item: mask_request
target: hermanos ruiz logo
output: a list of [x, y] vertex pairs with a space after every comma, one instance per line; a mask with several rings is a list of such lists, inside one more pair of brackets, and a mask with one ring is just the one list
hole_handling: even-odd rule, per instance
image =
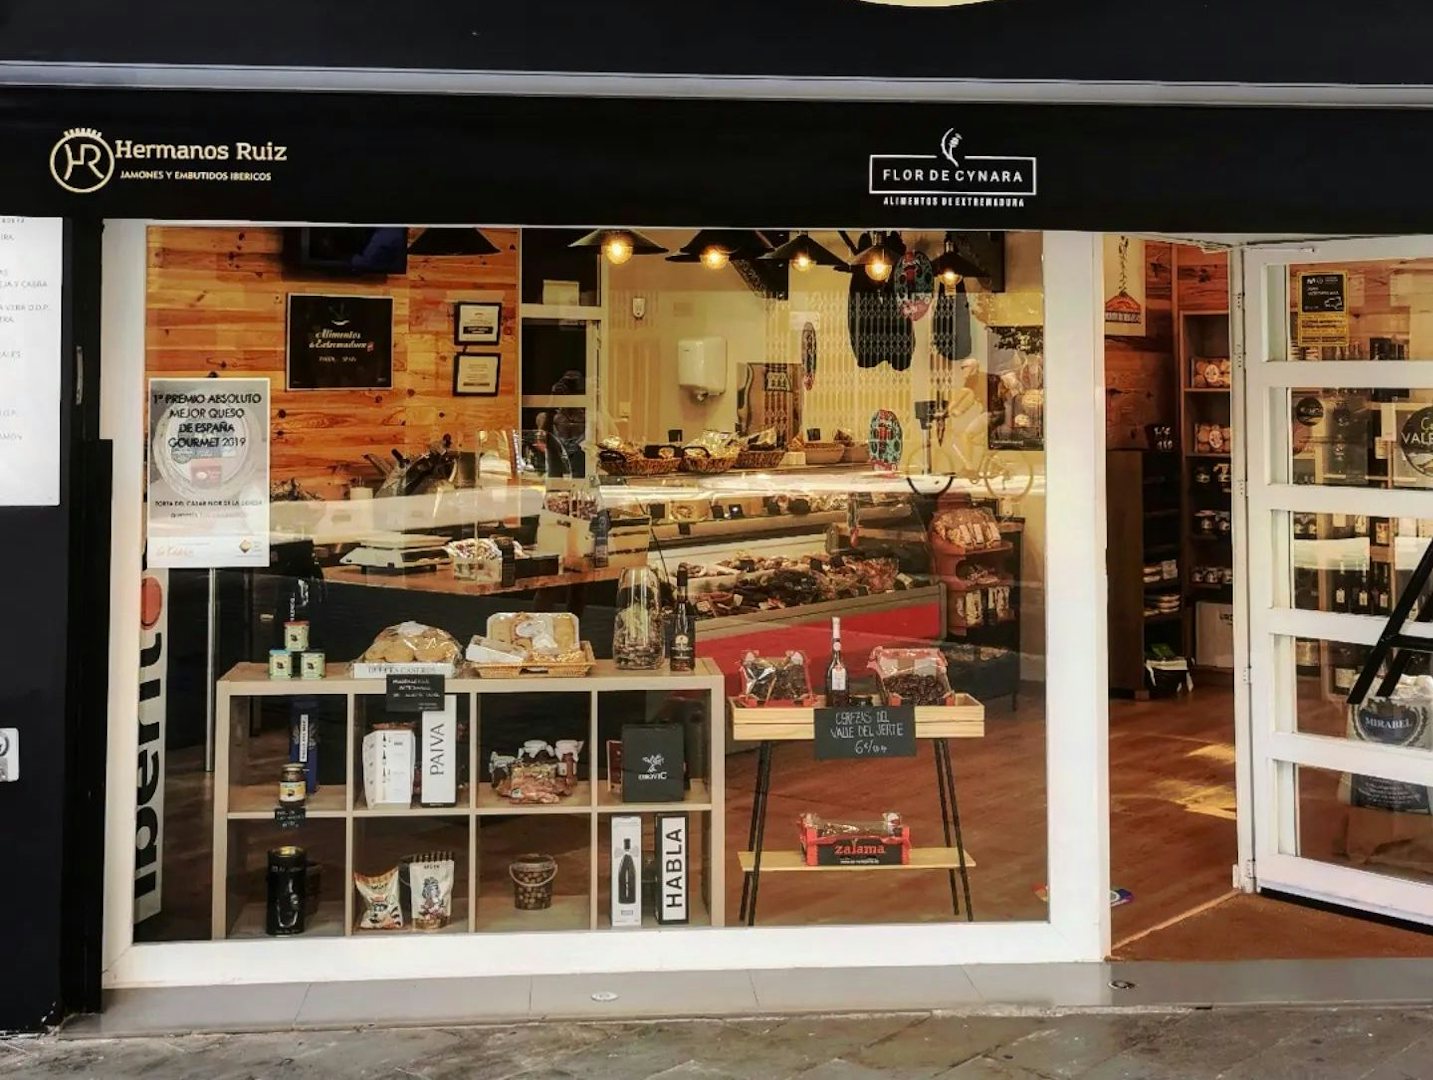
[[107, 139], [98, 129], [82, 127], [67, 129], [51, 150], [49, 162], [51, 175], [62, 188], [78, 195], [98, 192], [113, 180], [135, 182], [269, 182], [273, 180], [272, 164], [288, 162], [288, 146], [272, 142], [145, 142], [127, 138]]

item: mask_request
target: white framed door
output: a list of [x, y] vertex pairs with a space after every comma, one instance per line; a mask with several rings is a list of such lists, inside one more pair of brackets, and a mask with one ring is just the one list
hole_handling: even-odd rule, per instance
[[[1433, 734], [1410, 713], [1403, 724], [1357, 723], [1345, 700], [1412, 568], [1433, 536], [1433, 470], [1401, 450], [1397, 435], [1417, 410], [1433, 405], [1433, 236], [1251, 246], [1240, 252], [1243, 316], [1235, 367], [1241, 366], [1246, 538], [1247, 687], [1241, 697], [1242, 764], [1247, 771], [1239, 793], [1244, 883], [1417, 922], [1433, 923]], [[1409, 632], [1427, 638], [1433, 624], [1410, 625]]]

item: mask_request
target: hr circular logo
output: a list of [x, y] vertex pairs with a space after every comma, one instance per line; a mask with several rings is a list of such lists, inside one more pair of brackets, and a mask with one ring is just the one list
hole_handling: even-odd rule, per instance
[[113, 176], [115, 161], [113, 150], [98, 130], [86, 128], [68, 129], [55, 145], [50, 156], [50, 169], [53, 177], [60, 186], [73, 193], [86, 194], [95, 192], [105, 186]]

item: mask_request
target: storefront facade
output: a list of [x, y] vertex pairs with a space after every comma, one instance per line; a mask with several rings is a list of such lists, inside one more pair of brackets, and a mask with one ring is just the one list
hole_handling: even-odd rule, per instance
[[[19, 512], [5, 542], [47, 552], [72, 616], [27, 640], [13, 671], [53, 723], [19, 726], [25, 770], [0, 792], [7, 817], [35, 820], [33, 860], [67, 898], [53, 931], [23, 935], [46, 984], [20, 989], [5, 1022], [19, 1028], [96, 1004], [102, 986], [600, 971], [1101, 960], [1109, 949], [1101, 233], [1315, 235], [1433, 232], [1417, 191], [1348, 165], [1408, 146], [1401, 171], [1420, 165], [1424, 110], [990, 102], [993, 88], [935, 89], [916, 103], [794, 81], [691, 98], [10, 88], [4, 92], [7, 157], [0, 210], [66, 224], [35, 245], [64, 254], [62, 426], [59, 499]], [[471, 525], [574, 514], [574, 497], [600, 477], [598, 505], [642, 504], [649, 564], [665, 550], [710, 581], [694, 671], [604, 667], [625, 600], [582, 550], [546, 603], [533, 588], [511, 610], [573, 611], [598, 665], [549, 692], [458, 673], [444, 687], [464, 766], [452, 796], [375, 799], [363, 749], [395, 707], [382, 675], [341, 669], [350, 662], [398, 663], [364, 644], [407, 620], [443, 628], [465, 647], [504, 594], [437, 571], [474, 615], [415, 601], [422, 587], [375, 585], [341, 558], [385, 532], [466, 539]], [[1014, 641], [986, 646], [1016, 655], [1014, 690], [982, 692], [981, 744], [1032, 758], [1025, 823], [1008, 825], [983, 797], [959, 734], [924, 736], [918, 713], [910, 766], [829, 760], [784, 799], [781, 773], [810, 754], [784, 746], [736, 755], [726, 743], [805, 741], [742, 725], [744, 652], [811, 651], [810, 680], [826, 675], [831, 616], [844, 620], [853, 680], [877, 646], [924, 646], [1005, 616], [1009, 585], [1021, 586]], [[331, 615], [311, 621], [329, 681], [276, 687], [263, 669], [291, 570], [263, 583], [269, 554], [208, 560], [192, 548], [236, 534], [156, 530], [155, 401], [201, 394], [200, 378], [241, 379], [262, 404], [267, 539], [318, 548]], [[614, 822], [631, 804], [657, 844], [659, 801], [622, 801], [605, 748], [671, 698], [706, 700], [676, 809], [702, 853], [690, 862], [688, 925], [618, 927]], [[754, 797], [784, 855], [797, 811], [902, 811], [920, 848], [952, 823], [916, 910], [875, 888], [808, 901], [776, 871], [758, 876], [768, 917], [756, 920]], [[1379, 629], [1369, 615], [1281, 616], [1278, 563], [1251, 575], [1258, 614], [1239, 643], [1250, 753], [1240, 792], [1280, 806], [1274, 776], [1292, 763], [1421, 781], [1427, 766], [1413, 750], [1348, 757], [1280, 720], [1277, 641], [1295, 634], [1370, 643]], [[278, 760], [251, 749], [290, 731], [261, 702], [303, 698], [346, 761], [305, 792], [304, 844], [325, 851], [320, 899], [336, 913], [326, 933], [265, 935], [266, 855], [277, 847]], [[782, 426], [785, 453], [854, 429], [879, 467], [770, 480], [771, 465], [643, 487], [631, 463], [656, 442], [682, 457], [705, 428], [755, 435]], [[449, 521], [425, 502], [421, 521], [332, 522], [360, 502], [349, 466], [398, 448], [408, 457], [448, 430], [475, 459], [475, 503]], [[921, 451], [920, 402], [953, 403], [968, 381], [995, 401], [1001, 373], [1012, 373], [1036, 437], [980, 447], [1015, 455], [1024, 472]], [[901, 340], [865, 354], [857, 285], [886, 237], [892, 264], [935, 267], [954, 233], [972, 343], [943, 345], [939, 281], [896, 299]], [[296, 365], [294, 296], [379, 302], [386, 370], [338, 384]], [[872, 573], [885, 558], [905, 581], [823, 593], [810, 617], [721, 625], [753, 571], [823, 575], [832, 553]], [[175, 701], [219, 718], [186, 746], [191, 781], [223, 789], [196, 802], [197, 830], [157, 804], [156, 680]], [[447, 867], [445, 934], [363, 932], [373, 903], [416, 851]], [[1356, 499], [1280, 489], [1276, 427], [1235, 450], [1233, 469], [1250, 480], [1248, 566], [1282, 534], [1254, 522]], [[987, 578], [900, 563], [901, 544], [947, 524], [991, 523], [990, 553], [1022, 552]], [[329, 225], [404, 230], [402, 266], [336, 271], [291, 250]], [[567, 741], [580, 779], [552, 812], [530, 813], [497, 776], [533, 736], [560, 762]], [[533, 927], [501, 892], [527, 855], [551, 852], [572, 920]], [[674, 509], [689, 496], [726, 519], [829, 512], [820, 529], [778, 525], [703, 553], [683, 542], [718, 520]], [[599, 460], [530, 470], [535, 439], [518, 436], [495, 483], [485, 479], [483, 433], [534, 430]], [[1238, 382], [1233, 406], [1299, 385], [1369, 385], [1369, 368], [1338, 372], [1326, 366]], [[1241, 804], [1241, 854], [1275, 868], [1291, 849]], [[545, 333], [593, 387], [532, 388]], [[1375, 896], [1283, 864], [1280, 886], [1377, 905]], [[721, 347], [722, 389], [676, 370], [678, 352]], [[1250, 256], [1261, 285], [1324, 254], [1295, 248]], [[154, 865], [170, 866], [167, 908], [201, 915], [154, 933]], [[844, 265], [804, 268], [772, 254], [805, 235]], [[478, 230], [487, 249], [425, 250], [418, 241], [432, 229]], [[760, 254], [725, 246], [704, 266], [703, 229], [759, 234]], [[574, 249], [587, 229], [651, 240], [655, 250]], [[1418, 491], [1390, 493], [1375, 513], [1420, 517]], [[1389, 911], [1417, 918], [1426, 886], [1410, 884]], [[536, 415], [578, 407], [591, 411], [565, 433]], [[1423, 254], [1422, 250], [1336, 249], [1329, 260]], [[1003, 858], [1019, 866], [1020, 889], [988, 887]], [[1371, 381], [1419, 389], [1408, 364]], [[981, 608], [952, 616], [952, 594], [975, 589]], [[571, 707], [574, 727], [531, 725]], [[297, 522], [309, 501], [326, 508], [320, 524]], [[279, 482], [317, 498], [269, 498]], [[862, 531], [896, 553], [860, 552]], [[804, 414], [783, 402], [804, 381]], [[485, 397], [517, 414], [490, 420]], [[252, 628], [225, 643], [227, 618]], [[959, 786], [964, 821], [946, 811]]]

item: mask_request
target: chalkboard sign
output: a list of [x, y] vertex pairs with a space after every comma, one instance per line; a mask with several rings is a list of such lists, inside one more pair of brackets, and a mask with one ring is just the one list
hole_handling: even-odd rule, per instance
[[295, 805], [281, 804], [274, 809], [274, 820], [279, 829], [296, 829], [306, 821], [306, 805]]
[[815, 728], [814, 735], [815, 755], [818, 760], [901, 757], [916, 756], [915, 715], [914, 706], [865, 706], [850, 708], [819, 708], [815, 710]]
[[1303, 273], [1299, 275], [1299, 286], [1300, 290], [1299, 309], [1303, 312], [1344, 312], [1346, 300], [1345, 294], [1347, 277], [1346, 272], [1326, 272], [1324, 273]]
[[386, 675], [386, 707], [389, 712], [418, 713], [445, 710], [445, 677], [441, 675], [399, 673]]
[[342, 388], [388, 389], [392, 386], [393, 358], [393, 301], [390, 297], [293, 294], [288, 296], [288, 328], [287, 387], [291, 390]]

